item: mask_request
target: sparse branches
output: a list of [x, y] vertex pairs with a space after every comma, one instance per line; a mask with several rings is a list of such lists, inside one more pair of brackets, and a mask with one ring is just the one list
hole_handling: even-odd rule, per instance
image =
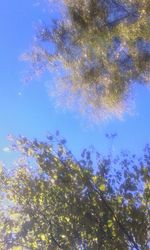
[[37, 38], [39, 46], [37, 51], [34, 49], [29, 56], [34, 70], [38, 73], [44, 70], [49, 70], [53, 72], [54, 79], [54, 84], [51, 84], [50, 89], [51, 95], [55, 96], [58, 104], [74, 108], [87, 115], [89, 119], [95, 122], [108, 118], [115, 115], [120, 118], [124, 112], [132, 109], [131, 99], [133, 82], [142, 78], [143, 83], [149, 83], [150, 59], [150, 49], [141, 51], [137, 45], [140, 38], [143, 46], [147, 42], [147, 48], [150, 48], [149, 11], [149, 1], [135, 1], [109, 0], [105, 1], [101, 0], [89, 0], [79, 1], [65, 0], [64, 4], [66, 11], [65, 17], [59, 20], [55, 20], [51, 27], [46, 26], [41, 29]]

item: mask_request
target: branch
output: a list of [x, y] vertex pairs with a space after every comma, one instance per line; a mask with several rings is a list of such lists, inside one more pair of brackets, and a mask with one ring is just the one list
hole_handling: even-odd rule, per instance
[[135, 242], [133, 238], [127, 231], [121, 222], [120, 222], [115, 213], [111, 207], [110, 204], [109, 206], [105, 198], [104, 197], [103, 193], [95, 187], [94, 188], [94, 184], [90, 181], [91, 188], [99, 195], [105, 206], [111, 213], [115, 219], [115, 220], [122, 231], [127, 238], [133, 245], [135, 249], [140, 250], [136, 242]]
[[[132, 235], [130, 235], [122, 223], [120, 222], [115, 213], [111, 207], [107, 202], [102, 192], [96, 188], [93, 182], [89, 179], [87, 179], [87, 183], [88, 183], [92, 190], [96, 192], [103, 202], [105, 206], [111, 213], [115, 219], [116, 222], [121, 230], [124, 234], [128, 240], [133, 245], [136, 250], [140, 250], [138, 245], [133, 238]], [[66, 169], [66, 167], [70, 167], [70, 165], [66, 164], [66, 161], [62, 159], [61, 160], [57, 153], [58, 152], [52, 151], [56, 154], [55, 158], [56, 156], [58, 160]], [[78, 165], [81, 170], [83, 170], [83, 168], [73, 155], [71, 153], [71, 159]], [[57, 245], [60, 249], [62, 249], [61, 245], [56, 241]], [[83, 181], [83, 176], [79, 172], [81, 178]], [[53, 241], [55, 241], [55, 238], [53, 238]], [[55, 162], [57, 166], [57, 164], [59, 163]], [[58, 141], [57, 138], [56, 141]]]
[[[109, 206], [105, 198], [104, 197], [103, 193], [100, 191], [95, 187], [94, 188], [94, 184], [89, 180], [88, 181], [92, 189], [99, 195], [105, 206], [111, 213], [115, 219], [116, 222], [121, 230], [127, 238], [132, 244], [136, 250], [140, 250], [137, 244], [134, 240], [132, 236], [128, 233], [123, 224], [120, 222], [115, 213], [111, 207], [112, 206]], [[65, 167], [67, 166], [64, 161], [63, 161], [58, 158], [62, 165]], [[83, 169], [79, 164], [79, 162], [77, 162], [77, 163], [81, 169]], [[82, 175], [81, 178], [83, 179]]]

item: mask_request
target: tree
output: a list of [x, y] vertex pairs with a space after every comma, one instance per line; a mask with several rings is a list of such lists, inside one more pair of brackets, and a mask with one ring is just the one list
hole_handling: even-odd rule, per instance
[[[149, 26], [150, 4], [149, 0], [83, 0], [65, 0], [63, 1], [59, 0], [58, 5], [62, 2], [65, 8], [63, 15], [60, 11], [60, 19], [54, 20], [52, 24], [41, 27], [37, 36], [37, 43], [32, 52], [28, 54], [24, 55], [24, 59], [31, 61], [34, 71], [38, 74], [45, 70], [54, 71], [55, 79], [55, 85], [50, 92], [57, 97], [59, 103], [63, 102], [67, 107], [74, 106], [84, 113], [93, 116], [94, 120], [101, 118], [107, 118], [112, 115], [121, 116], [124, 110], [128, 110], [128, 102], [134, 83], [138, 80], [145, 84], [149, 83], [150, 61], [150, 31]], [[53, 0], [49, 0], [52, 9]]]
[[[17, 169], [8, 174], [5, 169], [1, 169], [1, 186], [2, 202], [8, 206], [6, 210], [1, 209], [0, 242], [0, 249], [16, 249], [22, 246], [25, 249], [37, 249], [41, 250], [64, 249], [103, 250], [138, 249], [143, 250], [149, 248], [148, 239], [148, 217], [149, 181], [150, 146], [146, 145], [143, 158], [139, 159], [135, 155], [123, 154], [113, 159], [95, 152], [96, 157], [92, 162], [92, 152], [86, 149], [82, 153], [81, 161], [77, 161], [69, 150], [65, 147], [65, 140], [58, 136], [48, 136], [48, 140], [45, 142], [35, 140], [31, 141], [24, 137], [21, 137], [13, 142], [13, 148], [23, 154], [23, 159], [19, 160]], [[97, 169], [93, 169], [95, 165]]]

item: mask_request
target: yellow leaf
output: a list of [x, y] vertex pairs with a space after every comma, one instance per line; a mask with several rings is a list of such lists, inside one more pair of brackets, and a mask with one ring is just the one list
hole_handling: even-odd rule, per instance
[[117, 199], [118, 203], [122, 203], [123, 198], [120, 196], [119, 195]]
[[70, 219], [71, 218], [67, 217], [65, 218], [68, 223], [70, 220]]
[[53, 175], [53, 179], [56, 180], [57, 180], [57, 175]]
[[35, 250], [37, 248], [37, 244], [38, 243], [34, 242], [33, 241], [32, 246]]
[[146, 183], [145, 184], [145, 188], [150, 189], [150, 182]]
[[32, 156], [34, 151], [30, 148], [28, 150], [28, 156]]
[[112, 228], [113, 222], [112, 220], [108, 220], [108, 225], [109, 229], [111, 226]]
[[93, 176], [92, 179], [95, 184], [97, 180], [97, 176]]
[[45, 234], [41, 234], [40, 237], [42, 241], [46, 241], [46, 237]]
[[14, 250], [22, 250], [22, 246], [15, 246], [11, 249]]
[[106, 186], [103, 184], [102, 183], [99, 187], [100, 191], [105, 191], [106, 190]]

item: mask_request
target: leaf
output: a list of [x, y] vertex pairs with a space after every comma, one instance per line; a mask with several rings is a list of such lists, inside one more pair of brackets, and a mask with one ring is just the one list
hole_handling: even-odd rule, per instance
[[14, 250], [22, 250], [22, 246], [15, 246], [11, 249]]
[[41, 234], [40, 237], [42, 241], [46, 241], [46, 237], [45, 234]]
[[38, 246], [36, 241], [35, 240], [32, 244], [32, 247], [35, 249], [37, 249]]
[[119, 196], [117, 198], [118, 203], [122, 203], [123, 197]]
[[28, 151], [28, 156], [32, 156], [34, 152], [32, 148], [29, 148]]
[[55, 179], [56, 181], [58, 177], [55, 173], [53, 176], [54, 181]]
[[105, 184], [101, 184], [99, 187], [100, 191], [105, 191], [106, 189], [106, 188]]
[[112, 220], [108, 220], [107, 224], [108, 222], [108, 226], [110, 229], [113, 225], [113, 221]]
[[98, 178], [98, 176], [93, 176], [92, 179], [95, 184]]

